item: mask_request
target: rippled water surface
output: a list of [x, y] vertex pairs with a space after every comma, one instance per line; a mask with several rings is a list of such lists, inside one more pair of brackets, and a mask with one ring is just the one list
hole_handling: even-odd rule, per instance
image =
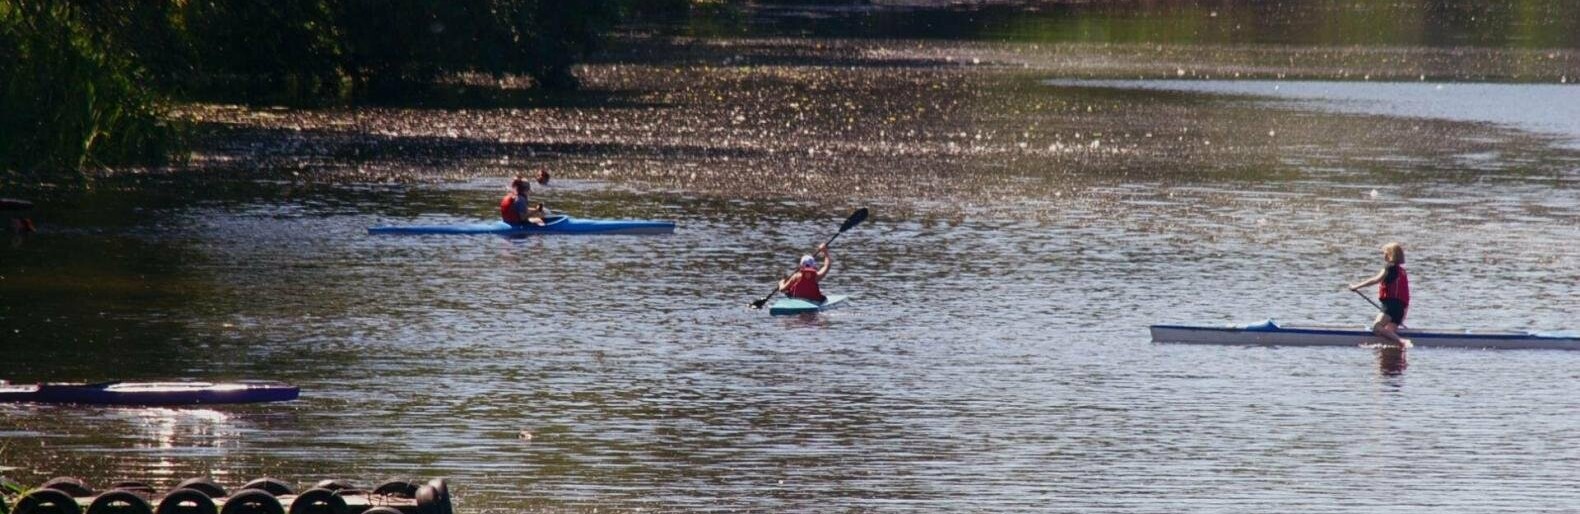
[[[1570, 328], [1579, 269], [1573, 192], [1465, 189], [1452, 195], [1373, 199], [1345, 183], [1292, 209], [1279, 194], [1221, 189], [1127, 194], [1128, 214], [1118, 217], [1072, 209], [1061, 222], [924, 221], [875, 216], [835, 243], [836, 270], [826, 287], [856, 297], [851, 307], [810, 318], [774, 318], [742, 306], [765, 292], [775, 270], [837, 227], [844, 210], [607, 191], [597, 184], [572, 184], [553, 198], [564, 211], [679, 220], [672, 237], [370, 237], [364, 227], [390, 221], [465, 221], [482, 213], [498, 184], [482, 181], [440, 188], [377, 187], [299, 191], [239, 205], [181, 208], [112, 228], [89, 222], [38, 236], [6, 252], [8, 298], [27, 298], [6, 308], [8, 377], [33, 380], [128, 378], [272, 378], [301, 385], [304, 399], [285, 405], [183, 409], [0, 406], [8, 461], [39, 477], [75, 473], [100, 482], [135, 476], [167, 481], [210, 472], [228, 483], [268, 474], [303, 484], [330, 475], [368, 483], [394, 476], [452, 476], [464, 510], [509, 507], [711, 510], [1238, 510], [1249, 506], [1367, 512], [1378, 505], [1469, 511], [1523, 510], [1580, 500], [1567, 488], [1576, 453], [1573, 378], [1580, 353], [1416, 350], [1404, 375], [1386, 374], [1371, 350], [1159, 346], [1147, 342], [1149, 322], [1296, 319], [1361, 323], [1368, 307], [1337, 287], [1375, 267], [1375, 241], [1396, 238], [1411, 242], [1421, 324]], [[57, 274], [61, 246], [103, 256], [102, 275]], [[1368, 230], [1373, 209], [1424, 222]], [[1496, 211], [1551, 203], [1550, 214], [1502, 217]], [[389, 203], [422, 216], [379, 214]], [[1452, 213], [1475, 210], [1485, 221], [1467, 222]], [[143, 262], [123, 262], [125, 248], [136, 249]], [[77, 294], [31, 296], [65, 287]]]
[[[1416, 105], [1420, 86], [1339, 85], [1077, 80], [1115, 56], [1111, 47], [1061, 47], [1020, 67], [1002, 60], [1036, 51], [907, 41], [890, 47], [715, 41], [700, 50], [745, 56], [589, 66], [591, 104], [290, 110], [207, 105], [220, 134], [200, 144], [193, 171], [105, 178], [85, 192], [37, 190], [39, 233], [0, 244], [0, 378], [21, 381], [277, 379], [302, 387], [302, 399], [288, 404], [165, 409], [0, 405], [0, 471], [29, 484], [68, 474], [102, 485], [127, 478], [165, 485], [207, 474], [232, 487], [266, 474], [300, 486], [331, 476], [366, 485], [393, 477], [450, 477], [461, 512], [551, 511], [800, 512], [1565, 512], [1580, 504], [1572, 479], [1580, 472], [1580, 352], [1416, 349], [1403, 359], [1362, 348], [1253, 348], [1151, 344], [1149, 323], [1291, 321], [1364, 324], [1373, 308], [1341, 287], [1376, 272], [1382, 243], [1402, 240], [1410, 253], [1415, 325], [1580, 330], [1580, 158], [1568, 133], [1539, 126], [1573, 93], [1556, 85], [1445, 85], [1456, 100], [1398, 111], [1377, 105]], [[540, 198], [577, 217], [675, 220], [680, 228], [669, 236], [373, 237], [365, 229], [374, 224], [471, 222], [491, 217], [508, 174], [543, 165], [557, 173]], [[747, 308], [795, 258], [834, 233], [847, 214], [864, 205], [873, 216], [837, 240], [827, 291], [854, 295], [849, 307], [809, 317], [774, 317]], [[1170, 75], [1182, 67], [1171, 51], [1124, 62]], [[1474, 114], [1526, 96], [1558, 107], [1506, 109], [1512, 120]], [[1220, 48], [1229, 67], [1261, 49]], [[992, 66], [953, 65], [976, 55]], [[1278, 100], [1267, 90], [1309, 92]], [[419, 180], [385, 180], [389, 169]]]

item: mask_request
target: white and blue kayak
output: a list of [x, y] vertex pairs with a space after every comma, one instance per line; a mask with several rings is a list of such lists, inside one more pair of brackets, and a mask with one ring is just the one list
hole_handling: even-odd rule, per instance
[[837, 308], [842, 306], [849, 300], [849, 295], [827, 295], [825, 301], [819, 302], [796, 298], [782, 298], [776, 301], [770, 306], [769, 313], [773, 315], [792, 315], [814, 313]]
[[544, 218], [545, 224], [541, 226], [530, 224], [513, 225], [502, 221], [463, 224], [435, 225], [375, 226], [368, 229], [368, 234], [403, 235], [470, 235], [487, 234], [511, 236], [541, 234], [671, 234], [675, 229], [675, 223], [670, 221], [578, 219], [565, 215], [552, 215]]
[[[1372, 334], [1366, 326], [1309, 325], [1299, 324], [1281, 325], [1271, 320], [1247, 325], [1152, 325], [1150, 329], [1153, 342], [1164, 343], [1269, 346], [1371, 346], [1384, 344], [1385, 340]], [[1508, 330], [1402, 328], [1399, 333], [1402, 338], [1410, 340], [1416, 348], [1433, 347], [1488, 349], [1547, 349], [1580, 350], [1580, 333], [1566, 332], [1549, 333]]]

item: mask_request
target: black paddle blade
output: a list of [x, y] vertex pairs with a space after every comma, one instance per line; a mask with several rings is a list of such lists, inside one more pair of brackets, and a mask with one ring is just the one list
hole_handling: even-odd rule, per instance
[[839, 230], [841, 233], [848, 230], [863, 222], [867, 218], [869, 213], [867, 208], [863, 207], [855, 211], [842, 225]]

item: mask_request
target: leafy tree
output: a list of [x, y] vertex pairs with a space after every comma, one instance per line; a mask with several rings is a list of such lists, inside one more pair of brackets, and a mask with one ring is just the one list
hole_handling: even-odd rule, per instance
[[93, 167], [134, 163], [164, 163], [176, 135], [164, 121], [158, 97], [139, 85], [139, 68], [125, 55], [109, 50], [106, 41], [93, 31], [85, 29], [80, 10], [68, 3], [9, 0], [0, 4], [0, 54], [8, 57], [0, 60], [0, 170], [9, 170], [12, 174], [82, 177], [81, 171]]

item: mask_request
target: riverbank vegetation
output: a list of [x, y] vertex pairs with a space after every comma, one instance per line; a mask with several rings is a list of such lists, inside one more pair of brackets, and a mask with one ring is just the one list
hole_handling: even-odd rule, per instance
[[77, 171], [91, 167], [129, 163], [162, 164], [179, 134], [162, 119], [159, 95], [143, 85], [146, 73], [129, 53], [110, 50], [102, 35], [89, 29], [75, 8], [65, 4], [26, 2], [0, 2], [0, 55], [9, 56], [0, 60], [0, 169], [28, 175], [80, 176]]
[[544, 89], [573, 89], [579, 84], [572, 67], [596, 46], [622, 13], [622, 0], [288, 0], [265, 2], [237, 2], [221, 0], [165, 0], [126, 2], [71, 0], [0, 0], [0, 56], [0, 125], [0, 178], [83, 179], [85, 171], [115, 165], [164, 165], [180, 146], [182, 131], [164, 115], [171, 104], [191, 100], [298, 105], [315, 105], [361, 100], [396, 101], [422, 92], [441, 78], [455, 74], [522, 75]]

